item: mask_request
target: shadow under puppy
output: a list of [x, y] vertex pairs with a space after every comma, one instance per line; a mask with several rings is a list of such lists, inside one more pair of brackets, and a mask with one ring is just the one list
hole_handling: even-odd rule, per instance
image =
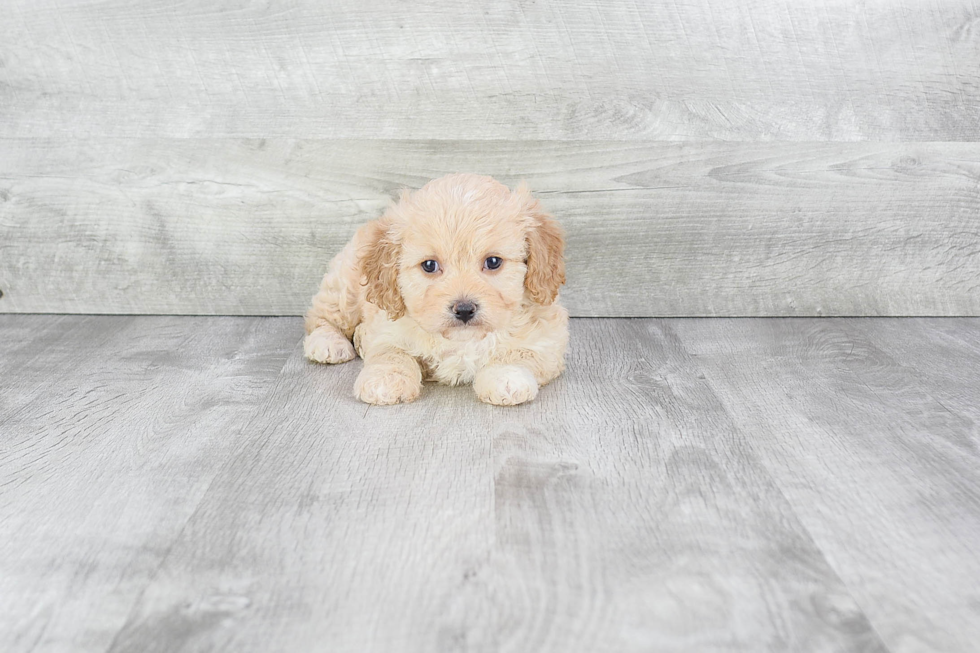
[[564, 240], [560, 225], [546, 213], [523, 185], [513, 191], [489, 177], [457, 173], [431, 181], [418, 191], [406, 191], [380, 218], [361, 227], [347, 246], [334, 258], [306, 317], [305, 354], [312, 361], [335, 364], [351, 360], [357, 352], [365, 362], [353, 388], [358, 399], [371, 404], [410, 402], [419, 396], [424, 379], [452, 385], [472, 383], [479, 400], [498, 405], [515, 405], [534, 399], [539, 388], [562, 373], [568, 337], [567, 311], [557, 303], [559, 288], [565, 281]]

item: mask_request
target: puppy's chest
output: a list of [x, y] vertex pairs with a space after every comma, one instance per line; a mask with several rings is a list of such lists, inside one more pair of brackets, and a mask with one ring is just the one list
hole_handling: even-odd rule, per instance
[[429, 348], [414, 352], [420, 363], [425, 379], [451, 385], [471, 383], [479, 370], [486, 365], [496, 347], [496, 340], [492, 335], [478, 341], [459, 343], [452, 342], [440, 343]]

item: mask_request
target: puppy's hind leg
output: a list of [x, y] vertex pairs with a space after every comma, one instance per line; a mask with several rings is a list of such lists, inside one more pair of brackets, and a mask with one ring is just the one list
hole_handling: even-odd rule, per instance
[[307, 358], [315, 362], [331, 364], [338, 364], [354, 359], [355, 351], [350, 339], [361, 318], [361, 297], [360, 272], [355, 253], [355, 243], [351, 242], [334, 258], [327, 273], [323, 278], [319, 292], [315, 295], [305, 320], [306, 337], [304, 341], [304, 352]]

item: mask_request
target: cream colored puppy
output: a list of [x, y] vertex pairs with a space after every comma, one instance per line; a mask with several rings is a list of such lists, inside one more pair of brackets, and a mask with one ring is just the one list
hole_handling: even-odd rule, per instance
[[515, 192], [489, 177], [459, 174], [433, 180], [416, 192], [406, 191], [380, 218], [361, 227], [352, 240], [332, 262], [306, 317], [305, 354], [312, 361], [335, 364], [351, 360], [357, 352], [365, 362], [353, 388], [358, 399], [371, 404], [410, 402], [419, 396], [424, 379], [452, 385], [471, 382], [480, 400], [497, 405], [515, 405], [534, 399], [539, 388], [562, 373], [568, 336], [567, 311], [557, 303], [558, 292], [565, 279], [563, 231], [522, 185]]

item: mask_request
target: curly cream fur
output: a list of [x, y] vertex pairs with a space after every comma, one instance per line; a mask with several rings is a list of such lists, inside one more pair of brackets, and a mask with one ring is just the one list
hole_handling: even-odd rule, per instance
[[[411, 401], [419, 396], [424, 379], [452, 385], [471, 383], [481, 401], [511, 406], [535, 398], [539, 387], [562, 373], [568, 335], [566, 310], [557, 303], [558, 292], [565, 279], [563, 230], [522, 185], [513, 192], [491, 178], [472, 175], [452, 175], [432, 181], [416, 192], [405, 192], [379, 219], [364, 225], [332, 263], [306, 317], [306, 357], [322, 363], [341, 363], [353, 358], [355, 349], [366, 362], [355, 384], [355, 394], [366, 403], [387, 404]], [[451, 306], [464, 298], [480, 306], [474, 319], [465, 325], [452, 317]], [[419, 263], [430, 258], [439, 262], [438, 274], [424, 273]], [[499, 270], [489, 270], [482, 264], [491, 255], [504, 260]]]

